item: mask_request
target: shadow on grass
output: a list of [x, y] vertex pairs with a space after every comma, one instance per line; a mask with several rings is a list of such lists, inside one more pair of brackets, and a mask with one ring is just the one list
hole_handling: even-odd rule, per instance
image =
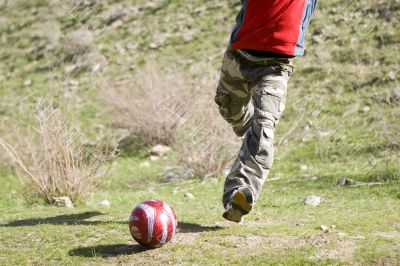
[[151, 249], [147, 248], [138, 244], [134, 245], [113, 244], [111, 245], [101, 245], [86, 247], [82, 247], [70, 250], [68, 253], [70, 256], [93, 257], [101, 257], [103, 258], [114, 257], [122, 255], [129, 255], [141, 253]]
[[[109, 223], [112, 221], [85, 221], [85, 220], [96, 216], [103, 215], [103, 213], [95, 211], [93, 212], [88, 212], [73, 214], [58, 215], [58, 216], [42, 218], [33, 218], [21, 220], [17, 220], [0, 226], [7, 227], [30, 226], [34, 226], [42, 224], [47, 224], [60, 225], [64, 224], [69, 225], [95, 225]], [[117, 221], [118, 224], [123, 222]]]
[[[101, 257], [103, 258], [114, 257], [122, 255], [130, 255], [145, 252], [153, 249], [142, 246], [138, 244], [134, 245], [114, 244], [110, 245], [99, 245], [87, 247], [81, 247], [70, 250], [68, 253], [70, 256], [93, 257]], [[179, 233], [201, 232], [210, 231], [216, 231], [224, 228], [223, 227], [217, 226], [205, 226], [198, 224], [192, 223], [178, 222]]]
[[191, 233], [198, 232], [215, 231], [223, 229], [223, 227], [217, 226], [205, 226], [198, 224], [194, 223], [178, 222], [178, 228], [180, 233]]

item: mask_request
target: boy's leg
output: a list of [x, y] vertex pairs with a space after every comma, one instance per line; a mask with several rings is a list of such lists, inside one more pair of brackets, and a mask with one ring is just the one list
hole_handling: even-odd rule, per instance
[[234, 133], [238, 136], [243, 136], [247, 131], [251, 123], [254, 111], [251, 99], [250, 83], [246, 80], [243, 72], [237, 57], [232, 50], [227, 50], [222, 64], [220, 80], [217, 89], [215, 100], [219, 108], [220, 113], [225, 120], [232, 125]]
[[[242, 201], [246, 199], [248, 205], [243, 205], [243, 209], [247, 209], [242, 214], [247, 214], [251, 207], [258, 197], [260, 193], [268, 173], [272, 166], [274, 151], [273, 144], [275, 127], [285, 107], [287, 84], [292, 72], [292, 68], [288, 65], [266, 65], [262, 66], [253, 66], [255, 71], [248, 71], [248, 73], [255, 73], [254, 81], [249, 88], [252, 94], [254, 109], [254, 115], [251, 124], [250, 130], [248, 130], [239, 153], [225, 182], [224, 187], [223, 202], [225, 207], [229, 204], [236, 192], [240, 190], [241, 194], [232, 200]], [[229, 219], [229, 209], [223, 216]], [[237, 221], [237, 217], [231, 220]], [[242, 218], [240, 214], [239, 221]]]

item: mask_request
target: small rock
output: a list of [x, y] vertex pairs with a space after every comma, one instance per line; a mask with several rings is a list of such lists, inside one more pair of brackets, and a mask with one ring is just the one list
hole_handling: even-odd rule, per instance
[[164, 182], [169, 182], [174, 183], [179, 182], [182, 178], [182, 177], [175, 173], [169, 171], [165, 173], [162, 178]]
[[336, 225], [331, 225], [332, 230], [333, 229], [336, 229]]
[[338, 234], [339, 239], [344, 239], [346, 235], [344, 232], [340, 232], [340, 231], [336, 234]]
[[139, 167], [144, 168], [146, 168], [150, 167], [150, 162], [146, 161], [141, 163], [140, 162]]
[[388, 74], [388, 78], [393, 81], [394, 80], [396, 80], [396, 73], [394, 71], [390, 71]]
[[27, 87], [31, 85], [32, 83], [32, 81], [28, 79], [29, 80], [25, 80], [23, 83], [23, 86]]
[[325, 232], [329, 232], [329, 227], [325, 225], [320, 225], [320, 229], [324, 231]]
[[186, 168], [182, 173], [182, 178], [193, 178], [195, 177], [195, 173], [193, 169], [189, 168]]
[[192, 193], [188, 192], [186, 194], [185, 192], [185, 197], [189, 199], [194, 199], [194, 195]]
[[318, 206], [321, 202], [321, 197], [317, 196], [310, 195], [302, 201], [306, 205], [314, 206], [314, 207]]
[[150, 149], [150, 155], [162, 157], [163, 156], [172, 150], [171, 149], [171, 148], [167, 146], [159, 144], [155, 146]]
[[99, 204], [104, 207], [109, 208], [111, 204], [106, 198], [105, 200], [104, 200]]
[[357, 183], [352, 180], [346, 177], [341, 177], [337, 182], [337, 186], [346, 186], [355, 185], [353, 184]]
[[155, 43], [154, 42], [149, 44], [149, 48], [153, 49], [157, 49], [159, 46]]
[[365, 113], [369, 112], [370, 108], [369, 106], [364, 106], [362, 109], [363, 112]]
[[53, 200], [54, 204], [59, 207], [74, 208], [73, 204], [69, 197], [65, 196], [66, 197], [54, 197]]
[[301, 142], [307, 142], [311, 141], [313, 137], [310, 135], [306, 135], [304, 136], [303, 136], [301, 140], [303, 141]]
[[301, 165], [300, 168], [301, 171], [306, 171], [308, 169], [307, 165]]
[[149, 158], [151, 161], [156, 161], [160, 160], [160, 157], [151, 155]]

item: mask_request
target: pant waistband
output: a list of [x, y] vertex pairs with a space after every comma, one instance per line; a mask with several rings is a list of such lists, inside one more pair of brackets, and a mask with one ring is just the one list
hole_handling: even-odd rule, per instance
[[293, 69], [294, 67], [292, 62], [293, 58], [270, 58], [256, 57], [249, 54], [241, 50], [235, 50], [234, 49], [233, 54], [250, 62], [254, 64], [263, 65], [279, 65]]

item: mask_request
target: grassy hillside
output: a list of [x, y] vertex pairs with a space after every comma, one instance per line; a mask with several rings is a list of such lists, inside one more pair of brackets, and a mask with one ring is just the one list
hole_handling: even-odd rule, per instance
[[[400, 264], [400, 123], [399, 46], [400, 40], [399, 17], [400, 1], [367, 0], [360, 3], [332, 0], [320, 2], [306, 38], [307, 52], [303, 58], [296, 58], [294, 74], [289, 84], [287, 108], [277, 129], [276, 139], [277, 153], [273, 170], [255, 210], [242, 226], [223, 221], [220, 200], [224, 177], [190, 179], [175, 183], [162, 182], [162, 174], [177, 165], [175, 154], [156, 162], [150, 161], [150, 168], [139, 166], [149, 160], [142, 150], [134, 150], [116, 160], [112, 172], [85, 205], [69, 210], [38, 203], [32, 205], [21, 199], [22, 185], [14, 169], [4, 160], [0, 160], [0, 265], [48, 264], [83, 265], [116, 264], [138, 265], [147, 264], [282, 264], [286, 265], [371, 264], [393, 265]], [[236, 14], [240, 7], [239, 1], [180, 1], [128, 1], [0, 0], [0, 137], [13, 140], [16, 126], [29, 123], [33, 111], [29, 108], [40, 98], [51, 96], [80, 134], [83, 141], [98, 146], [108, 145], [108, 136], [119, 133], [114, 124], [117, 115], [100, 95], [108, 88], [124, 87], [135, 91], [135, 77], [146, 65], [155, 65], [159, 75], [184, 80], [182, 91], [192, 89], [198, 97], [207, 97], [215, 91], [222, 59]], [[126, 220], [133, 206], [151, 197], [164, 200], [174, 207], [178, 217], [180, 230], [172, 243], [159, 250], [146, 250], [133, 243], [127, 228]], [[341, 187], [336, 185], [337, 180], [344, 177], [359, 182], [379, 182], [384, 184], [358, 187]], [[300, 203], [308, 195], [317, 195], [323, 198], [321, 205], [314, 208]], [[105, 198], [112, 203], [108, 208], [100, 204]], [[335, 226], [326, 232], [320, 229], [320, 225]], [[194, 200], [184, 196], [187, 192], [194, 194]], [[0, 159], [7, 157], [1, 150]], [[149, 82], [156, 78], [149, 75]], [[224, 123], [220, 117], [214, 119]]]

